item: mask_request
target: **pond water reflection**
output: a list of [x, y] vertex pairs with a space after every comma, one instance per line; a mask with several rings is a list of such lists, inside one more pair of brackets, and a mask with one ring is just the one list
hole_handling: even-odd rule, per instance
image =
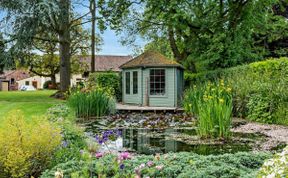
[[[107, 147], [109, 147], [109, 150], [118, 151], [130, 151], [142, 154], [166, 153], [171, 152], [180, 152], [182, 151], [193, 152], [204, 155], [230, 153], [242, 151], [248, 151], [252, 150], [249, 144], [254, 139], [254, 135], [246, 135], [246, 139], [242, 140], [243, 135], [241, 135], [241, 140], [235, 139], [226, 142], [218, 140], [217, 141], [209, 140], [202, 140], [197, 137], [196, 134], [195, 128], [175, 129], [177, 128], [159, 129], [118, 129], [122, 131], [122, 137], [117, 138], [117, 140], [109, 142], [107, 145], [103, 145], [100, 149], [100, 151], [107, 151]], [[102, 129], [94, 129], [90, 127], [86, 127], [86, 130], [89, 135], [95, 135], [105, 130]]]

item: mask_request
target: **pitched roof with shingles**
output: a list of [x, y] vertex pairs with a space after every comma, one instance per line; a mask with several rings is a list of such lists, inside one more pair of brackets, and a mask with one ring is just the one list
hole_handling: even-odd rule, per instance
[[154, 51], [149, 51], [145, 52], [131, 60], [120, 66], [120, 68], [124, 69], [126, 68], [145, 67], [178, 67], [183, 68], [183, 66], [175, 61], [167, 58], [165, 56], [158, 52]]
[[17, 70], [4, 71], [4, 74], [0, 75], [0, 78], [7, 79], [7, 80], [11, 80], [12, 78], [16, 81], [22, 80], [27, 78], [31, 77], [31, 75], [28, 71], [19, 69]]
[[[125, 56], [107, 55], [96, 55], [95, 58], [95, 71], [103, 72], [106, 71], [113, 71], [117, 72], [121, 71], [119, 67], [123, 64], [131, 60], [133, 58], [130, 56]], [[79, 60], [84, 61], [88, 64], [90, 70], [91, 56], [81, 56]]]

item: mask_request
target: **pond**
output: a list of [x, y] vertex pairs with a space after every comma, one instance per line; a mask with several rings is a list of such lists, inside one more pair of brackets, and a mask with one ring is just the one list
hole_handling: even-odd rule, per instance
[[[201, 139], [197, 136], [195, 127], [175, 128], [154, 129], [152, 128], [126, 128], [128, 127], [116, 129], [121, 131], [121, 137], [118, 137], [116, 140], [108, 142], [107, 144], [100, 147], [100, 151], [104, 152], [107, 151], [125, 151], [134, 152], [140, 154], [153, 154], [157, 153], [180, 152], [185, 151], [190, 152], [194, 152], [203, 155], [215, 154], [232, 153], [242, 151], [252, 151], [255, 144], [261, 142], [262, 136], [255, 134], [251, 134], [233, 133], [231, 139], [227, 140], [223, 140]], [[92, 136], [90, 137], [95, 138], [95, 135], [99, 134], [106, 130], [110, 130], [97, 122], [93, 122], [85, 125], [87, 135]]]

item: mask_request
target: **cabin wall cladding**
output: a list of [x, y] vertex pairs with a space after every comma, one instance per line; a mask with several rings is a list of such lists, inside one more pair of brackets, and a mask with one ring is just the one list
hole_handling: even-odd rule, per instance
[[[130, 69], [122, 72], [122, 84], [123, 90], [122, 88], [123, 98], [123, 102], [129, 104], [134, 104], [141, 105], [142, 103], [142, 86], [141, 88], [142, 82], [142, 78], [138, 76], [143, 74], [141, 69]], [[137, 94], [133, 94], [133, 72], [137, 72], [138, 78], [138, 83], [137, 81], [138, 86], [137, 89]], [[129, 88], [130, 94], [127, 94], [126, 91], [126, 76], [128, 73], [130, 77]]]
[[120, 67], [122, 70], [122, 76], [123, 104], [131, 104], [145, 106], [173, 107], [178, 107], [181, 102], [183, 91], [184, 76], [183, 75], [183, 67], [179, 64], [174, 61], [168, 59], [162, 55], [156, 52], [146, 52], [139, 56], [124, 64]]

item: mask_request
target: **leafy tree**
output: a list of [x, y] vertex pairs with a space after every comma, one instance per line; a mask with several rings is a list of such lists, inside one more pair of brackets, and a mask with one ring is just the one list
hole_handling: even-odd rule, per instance
[[[11, 38], [14, 39], [14, 45], [15, 53], [20, 51], [27, 50], [31, 50], [33, 44], [33, 40], [37, 39], [42, 41], [55, 42], [59, 44], [60, 68], [60, 89], [62, 92], [67, 91], [70, 85], [71, 65], [71, 33], [72, 29], [79, 25], [83, 24], [78, 20], [82, 18], [82, 16], [77, 15], [73, 12], [73, 8], [71, 5], [71, 0], [48, 0], [32, 1], [24, 0], [26, 1], [12, 0], [2, 0], [0, 3], [0, 7], [8, 11], [8, 17], [9, 15], [13, 18], [10, 18], [12, 29], [13, 27], [13, 34], [10, 34]], [[44, 33], [51, 33], [55, 34], [57, 38], [47, 38], [38, 35]]]
[[[24, 65], [33, 73], [39, 76], [50, 77], [53, 85], [56, 86], [56, 74], [58, 74], [60, 70], [59, 64], [60, 60], [59, 55], [55, 54], [59, 51], [59, 47], [56, 42], [44, 41], [39, 40], [34, 38], [33, 45], [34, 49], [40, 51], [45, 55], [34, 55], [36, 54], [28, 55], [24, 61]], [[77, 74], [82, 73], [88, 69], [87, 64], [80, 61], [78, 55], [83, 55], [87, 54], [89, 47], [90, 36], [86, 30], [83, 30], [79, 25], [71, 31], [71, 38], [72, 36], [71, 45], [70, 56], [72, 56], [71, 61], [71, 72]], [[55, 38], [55, 34], [49, 33], [44, 33], [39, 37], [48, 37], [51, 39]], [[100, 38], [96, 35], [97, 39]]]
[[34, 55], [27, 60], [26, 60], [29, 64], [29, 71], [39, 76], [48, 77], [50, 77], [52, 82], [52, 84], [55, 88], [56, 86], [56, 74], [59, 73], [60, 69], [59, 62], [60, 61], [59, 56], [53, 53], [51, 54], [46, 54], [42, 56], [38, 55]]
[[5, 58], [4, 56], [5, 50], [4, 38], [3, 40], [1, 33], [0, 35], [0, 74], [3, 73], [4, 68], [5, 66], [5, 62], [4, 64], [5, 60], [4, 62]]
[[[210, 1], [196, 0], [181, 1], [175, 0], [165, 1], [143, 0], [103, 0], [99, 2], [101, 9], [100, 11], [106, 19], [105, 24], [116, 30], [120, 33], [123, 32], [127, 35], [124, 42], [129, 44], [135, 40], [135, 34], [158, 43], [156, 39], [166, 39], [173, 53], [175, 59], [185, 65], [190, 70], [195, 72], [197, 68], [211, 69], [228, 67], [261, 59], [267, 54], [267, 49], [263, 45], [259, 46], [255, 38], [260, 31], [259, 29], [264, 29], [263, 36], [267, 35], [272, 37], [279, 32], [276, 31], [277, 27], [281, 27], [283, 31], [287, 32], [285, 24], [287, 28], [287, 20], [281, 16], [274, 13], [271, 9], [280, 2], [279, 0], [257, 1], [241, 0], [237, 1], [229, 0], [214, 0]], [[285, 35], [277, 35], [281, 40]]]
[[255, 41], [257, 47], [264, 47], [265, 51], [265, 57], [275, 57], [288, 56], [288, 27], [287, 23], [288, 19], [288, 1], [284, 0], [281, 0], [271, 8], [272, 13], [270, 15], [268, 19], [266, 24], [265, 24], [261, 27], [257, 29], [257, 32], [254, 37]]
[[175, 58], [173, 57], [173, 53], [169, 45], [169, 41], [165, 38], [155, 38], [154, 40], [148, 43], [144, 46], [144, 51], [153, 50], [155, 50], [161, 53], [167, 57], [171, 59]]
[[90, 4], [89, 9], [90, 9], [92, 25], [91, 23], [92, 30], [91, 33], [91, 71], [92, 73], [95, 72], [95, 39], [96, 23], [96, 0], [90, 0]]

